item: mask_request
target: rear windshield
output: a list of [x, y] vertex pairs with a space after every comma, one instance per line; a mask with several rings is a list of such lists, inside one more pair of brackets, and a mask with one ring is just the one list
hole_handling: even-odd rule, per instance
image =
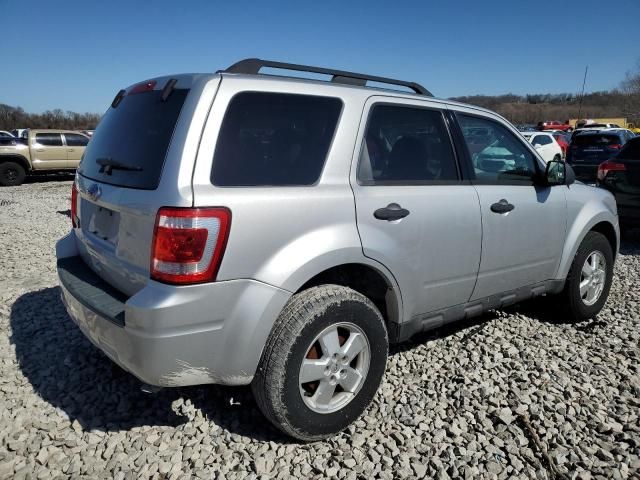
[[341, 99], [327, 97], [261, 92], [245, 92], [237, 95], [231, 101], [222, 124], [215, 152], [211, 180], [214, 185], [226, 187], [241, 186], [278, 186], [311, 185], [317, 181], [323, 168], [342, 107]]
[[[165, 102], [161, 98], [162, 92], [158, 90], [126, 95], [116, 108], [110, 108], [101, 120], [85, 151], [84, 157], [79, 167], [79, 173], [86, 177], [102, 182], [119, 186], [143, 189], [156, 189], [159, 183], [166, 155], [179, 114], [189, 91], [188, 89], [175, 89]], [[116, 164], [130, 168], [104, 167], [106, 163]]]
[[573, 142], [576, 146], [581, 147], [605, 147], [611, 144], [620, 144], [621, 142], [617, 135], [611, 135], [601, 134], [599, 135], [580, 135], [576, 136]]

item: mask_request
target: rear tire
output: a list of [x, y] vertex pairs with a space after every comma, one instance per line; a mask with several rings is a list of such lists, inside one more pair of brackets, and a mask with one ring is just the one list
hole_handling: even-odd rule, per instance
[[567, 277], [563, 294], [569, 313], [575, 321], [581, 321], [595, 317], [602, 309], [607, 299], [612, 282], [614, 258], [612, 249], [606, 237], [600, 233], [592, 231], [586, 235], [577, 251]]
[[0, 186], [16, 186], [22, 184], [26, 176], [26, 172], [24, 168], [21, 164], [14, 162], [9, 161], [0, 163]]
[[[388, 351], [388, 336], [383, 317], [375, 306], [368, 298], [349, 288], [335, 285], [323, 285], [300, 292], [292, 297], [281, 313], [268, 339], [252, 384], [252, 389], [258, 406], [267, 419], [286, 434], [303, 441], [312, 441], [326, 438], [343, 430], [360, 416], [371, 402], [378, 388], [385, 370]], [[305, 382], [305, 378], [318, 379]]]

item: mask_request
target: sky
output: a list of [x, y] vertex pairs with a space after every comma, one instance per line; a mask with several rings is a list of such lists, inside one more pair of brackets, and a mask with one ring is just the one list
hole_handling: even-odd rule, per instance
[[613, 89], [640, 60], [640, 52], [637, 36], [640, 0], [524, 2], [511, 0], [389, 1], [276, 1], [250, 2], [239, 0], [216, 1], [114, 0], [100, 1], [0, 0], [4, 60], [0, 64], [0, 102], [35, 113], [56, 108], [81, 112], [104, 112], [119, 89], [154, 76], [174, 73], [211, 72], [222, 69], [243, 58], [254, 57], [328, 67], [416, 81], [441, 98], [477, 94], [576, 93], [580, 91], [586, 64], [589, 68], [586, 91]]

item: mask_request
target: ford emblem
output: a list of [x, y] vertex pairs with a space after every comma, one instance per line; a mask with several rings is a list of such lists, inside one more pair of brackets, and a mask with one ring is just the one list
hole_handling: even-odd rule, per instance
[[87, 193], [91, 199], [95, 201], [96, 200], [101, 196], [102, 192], [101, 187], [97, 184], [93, 184], [87, 189]]

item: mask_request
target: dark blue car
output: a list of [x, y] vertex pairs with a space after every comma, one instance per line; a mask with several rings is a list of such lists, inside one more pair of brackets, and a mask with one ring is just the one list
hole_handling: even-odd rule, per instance
[[640, 227], [640, 137], [636, 137], [628, 142], [613, 159], [601, 164], [598, 171], [598, 184], [613, 193], [616, 199], [618, 210], [620, 225], [622, 229], [628, 229], [634, 227]]
[[598, 166], [603, 162], [613, 158], [631, 138], [635, 137], [634, 133], [628, 130], [620, 129], [606, 129], [604, 130], [585, 131], [576, 135], [572, 140], [567, 157], [567, 162], [571, 164], [576, 174], [577, 179], [587, 183], [596, 183]]

